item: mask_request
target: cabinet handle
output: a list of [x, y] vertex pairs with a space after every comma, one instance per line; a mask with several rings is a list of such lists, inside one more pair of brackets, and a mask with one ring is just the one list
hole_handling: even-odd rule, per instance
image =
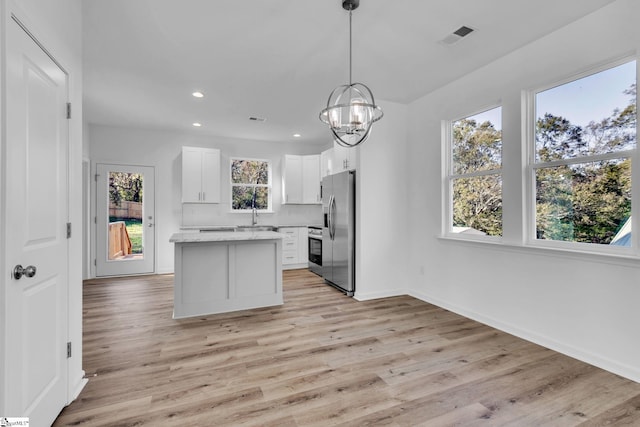
[[206, 200], [206, 196], [204, 195], [207, 193], [203, 192], [202, 193], [202, 200], [204, 201]]

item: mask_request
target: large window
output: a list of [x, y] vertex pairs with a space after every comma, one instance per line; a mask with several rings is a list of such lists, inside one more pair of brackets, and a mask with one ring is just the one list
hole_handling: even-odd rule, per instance
[[246, 159], [237, 159], [231, 159], [231, 206], [233, 211], [253, 210], [254, 208], [261, 211], [271, 211], [271, 171], [270, 162], [266, 160]]
[[530, 150], [535, 209], [535, 239], [542, 241], [554, 241], [627, 246], [631, 244], [630, 234], [632, 158], [636, 145], [636, 62], [632, 61], [546, 90], [535, 93], [535, 136]]
[[449, 192], [448, 233], [468, 235], [502, 236], [502, 155], [501, 106], [487, 111], [452, 122], [449, 129], [448, 194]]

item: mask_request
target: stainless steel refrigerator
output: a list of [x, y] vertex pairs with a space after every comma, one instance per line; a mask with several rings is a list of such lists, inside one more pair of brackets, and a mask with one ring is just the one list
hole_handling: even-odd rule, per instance
[[322, 276], [326, 282], [338, 288], [350, 296], [354, 295], [355, 285], [355, 171], [347, 171], [324, 177], [322, 183], [323, 228], [322, 233]]

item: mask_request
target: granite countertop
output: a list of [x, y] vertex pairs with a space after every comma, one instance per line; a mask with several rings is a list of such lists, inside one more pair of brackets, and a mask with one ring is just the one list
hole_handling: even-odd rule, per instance
[[[248, 225], [192, 225], [190, 226], [181, 226], [179, 230], [190, 231], [198, 231], [202, 230], [207, 231], [231, 231], [239, 227], [248, 227]], [[263, 225], [261, 224], [256, 226], [262, 226], [278, 228], [297, 227], [311, 227], [322, 228], [321, 225], [311, 224], [313, 225], [301, 224], [291, 224], [269, 225], [271, 224]]]
[[283, 239], [285, 236], [281, 233], [270, 231], [240, 231], [242, 232], [230, 231], [200, 232], [191, 231], [193, 232], [176, 233], [171, 236], [169, 241], [175, 243], [198, 242], [213, 242], [236, 241], [263, 240]]

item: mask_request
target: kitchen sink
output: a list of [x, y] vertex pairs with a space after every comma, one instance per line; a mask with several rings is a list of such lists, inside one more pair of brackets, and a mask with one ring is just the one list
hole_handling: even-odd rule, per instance
[[277, 227], [268, 225], [255, 225], [251, 226], [236, 226], [235, 232], [259, 231], [274, 231], [278, 228]]

